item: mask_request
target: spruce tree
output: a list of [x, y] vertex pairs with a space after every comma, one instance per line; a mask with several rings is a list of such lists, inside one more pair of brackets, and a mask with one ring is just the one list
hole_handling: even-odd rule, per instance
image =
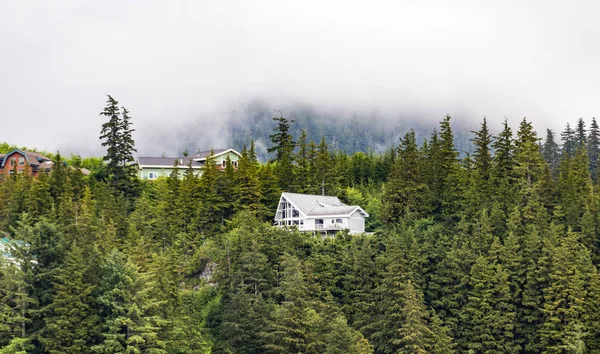
[[494, 163], [493, 173], [494, 185], [495, 185], [494, 198], [502, 212], [508, 214], [510, 208], [513, 204], [516, 196], [514, 188], [516, 179], [515, 177], [514, 142], [511, 128], [508, 125], [507, 119], [503, 124], [503, 128], [499, 135], [495, 137], [493, 145], [495, 152], [493, 159]]
[[518, 353], [519, 349], [514, 340], [516, 317], [515, 307], [512, 303], [509, 282], [509, 275], [497, 261], [493, 254], [488, 257], [481, 255], [477, 260], [471, 270], [470, 284], [472, 289], [469, 293], [468, 300], [463, 315], [467, 328], [461, 342], [464, 350], [472, 350], [476, 352], [497, 353]]
[[399, 337], [396, 341], [401, 347], [398, 353], [427, 353], [432, 349], [431, 345], [434, 334], [428, 326], [428, 321], [429, 315], [423, 301], [423, 295], [414, 286], [409, 279], [402, 288], [403, 306], [401, 310], [402, 324], [398, 331]]
[[12, 260], [4, 259], [0, 253], [0, 348], [7, 346], [12, 342], [13, 347], [17, 341], [21, 341], [21, 346], [30, 342], [31, 338], [28, 332], [28, 327], [32, 313], [36, 308], [36, 301], [28, 295], [31, 290], [31, 259], [29, 259], [22, 253], [26, 250], [15, 248], [11, 250], [13, 255], [22, 264], [17, 264]]
[[292, 120], [288, 120], [281, 115], [280, 117], [274, 117], [273, 120], [278, 123], [273, 133], [270, 137], [273, 146], [266, 150], [270, 153], [275, 153], [275, 158], [273, 161], [277, 161], [274, 171], [279, 180], [279, 185], [282, 190], [289, 190], [294, 185], [293, 176], [293, 156], [295, 143], [292, 136], [289, 132], [291, 123], [295, 122]]
[[88, 353], [90, 344], [94, 333], [94, 328], [98, 319], [92, 307], [92, 293], [94, 285], [86, 283], [86, 272], [90, 270], [86, 265], [85, 255], [82, 248], [75, 241], [66, 256], [64, 266], [59, 271], [55, 280], [56, 293], [50, 306], [53, 314], [46, 318], [42, 341], [48, 353]]
[[562, 148], [562, 154], [569, 156], [574, 156], [577, 149], [577, 139], [575, 130], [572, 129], [569, 123], [567, 123], [564, 130], [561, 134]]
[[560, 160], [560, 149], [558, 145], [555, 140], [555, 135], [552, 129], [547, 129], [546, 139], [542, 147], [542, 151], [545, 162], [550, 166], [550, 170], [553, 176], [557, 176], [556, 175], [558, 171], [558, 167]]
[[426, 189], [426, 185], [422, 182], [421, 157], [416, 142], [415, 134], [414, 130], [411, 130], [401, 139], [395, 164], [388, 178], [388, 182], [384, 186], [381, 215], [382, 221], [386, 224], [393, 225], [405, 218], [409, 219], [419, 217], [422, 209], [422, 195]]
[[551, 255], [551, 267], [549, 276], [550, 284], [544, 291], [544, 302], [543, 306], [544, 322], [540, 330], [540, 339], [545, 351], [549, 353], [562, 353], [566, 352], [581, 353], [586, 351], [584, 337], [586, 332], [585, 323], [585, 306], [586, 294], [584, 278], [585, 276], [582, 272], [582, 255], [585, 251], [580, 244], [576, 233], [569, 231], [566, 237], [562, 239], [560, 245], [554, 249]]
[[315, 335], [314, 331], [321, 320], [313, 307], [313, 299], [311, 299], [311, 284], [306, 281], [305, 274], [300, 260], [288, 254], [283, 256], [282, 262], [283, 270], [278, 291], [282, 299], [281, 305], [277, 306], [268, 323], [267, 329], [262, 335], [265, 342], [264, 348], [270, 352], [278, 353], [319, 352], [317, 348], [325, 344]]
[[101, 343], [91, 348], [93, 352], [104, 353], [122, 352], [143, 353], [166, 353], [164, 340], [158, 335], [165, 324], [165, 319], [160, 316], [157, 310], [162, 304], [152, 296], [154, 284], [149, 273], [140, 272], [138, 267], [116, 250], [110, 253], [102, 270], [102, 274], [99, 301], [101, 307], [102, 325], [101, 335], [102, 339]]
[[476, 136], [471, 140], [475, 146], [474, 157], [474, 184], [478, 198], [477, 205], [490, 202], [491, 198], [492, 159], [490, 149], [492, 142], [491, 135], [488, 130], [486, 118], [484, 117], [480, 130], [476, 132], [472, 132]]
[[109, 95], [107, 95], [108, 99], [105, 108], [100, 114], [109, 120], [102, 125], [100, 139], [107, 150], [106, 154], [102, 159], [107, 162], [107, 169], [109, 181], [114, 190], [124, 195], [129, 198], [133, 198], [139, 194], [139, 186], [135, 167], [132, 163], [134, 160], [133, 153], [136, 152], [135, 145], [132, 134], [135, 130], [133, 129], [129, 112], [125, 107], [119, 108], [117, 101]]
[[585, 128], [585, 123], [583, 119], [584, 118], [579, 118], [576, 129], [576, 149], [586, 148], [587, 144], [587, 131]]
[[587, 148], [589, 160], [589, 167], [592, 178], [594, 182], [597, 182], [600, 171], [597, 170], [600, 168], [600, 129], [597, 122], [595, 117], [594, 117], [590, 126], [589, 133], [587, 140]]

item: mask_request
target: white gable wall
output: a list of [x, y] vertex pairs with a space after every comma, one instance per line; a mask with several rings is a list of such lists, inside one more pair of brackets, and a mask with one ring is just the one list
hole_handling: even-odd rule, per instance
[[349, 226], [348, 228], [354, 233], [361, 233], [365, 231], [365, 219], [364, 217], [359, 211], [355, 211], [350, 217], [348, 220], [349, 222]]

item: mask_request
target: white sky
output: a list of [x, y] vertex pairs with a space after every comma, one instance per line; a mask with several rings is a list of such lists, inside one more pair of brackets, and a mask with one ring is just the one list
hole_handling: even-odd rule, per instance
[[560, 131], [566, 122], [600, 115], [600, 1], [323, 1], [241, 1], [54, 1], [0, 1], [0, 94], [1, 116], [0, 141], [52, 150], [59, 149], [86, 154], [103, 151], [98, 139], [106, 93], [111, 94], [130, 110], [141, 142], [158, 126], [165, 130], [188, 123], [206, 125], [206, 132], [217, 132], [230, 108], [257, 97], [279, 110], [298, 101], [326, 109], [388, 112], [390, 116], [414, 111], [436, 122], [451, 113], [459, 123], [476, 125], [485, 114], [492, 126], [499, 126], [506, 115], [515, 129], [523, 115], [532, 120], [539, 132], [548, 127]]

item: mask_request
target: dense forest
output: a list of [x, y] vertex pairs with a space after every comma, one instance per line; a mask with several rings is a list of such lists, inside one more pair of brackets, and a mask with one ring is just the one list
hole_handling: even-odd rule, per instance
[[[130, 113], [109, 96], [100, 137], [107, 152], [102, 161], [88, 160], [91, 175], [85, 177], [79, 169], [86, 161], [64, 164], [59, 153], [54, 154], [53, 172], [34, 178], [25, 173], [13, 175], [0, 182], [0, 230], [11, 250], [0, 261], [0, 353], [573, 353], [600, 352], [599, 197], [597, 182], [600, 177], [600, 130], [594, 118], [588, 130], [583, 120], [565, 128], [559, 139], [550, 129], [542, 140], [528, 120], [521, 120], [515, 134], [505, 120], [497, 136], [491, 135], [485, 118], [471, 137], [475, 152], [459, 159], [449, 116], [422, 142], [412, 130], [399, 140], [398, 146], [380, 154], [360, 152], [349, 154], [308, 138], [309, 134], [284, 117], [274, 117], [275, 128], [270, 137], [272, 161], [259, 164], [253, 142], [248, 140], [236, 169], [230, 162], [222, 172], [209, 157], [201, 177], [182, 165], [169, 177], [151, 181], [139, 181], [130, 162], [135, 151]], [[334, 195], [369, 212], [368, 234], [351, 235], [345, 232], [327, 238], [271, 226], [281, 191]]]

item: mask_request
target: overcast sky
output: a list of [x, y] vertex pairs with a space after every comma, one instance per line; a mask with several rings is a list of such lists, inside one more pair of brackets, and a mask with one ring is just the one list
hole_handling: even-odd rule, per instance
[[559, 130], [568, 121], [600, 115], [600, 1], [323, 1], [247, 1], [70, 1], [38, 1], [0, 1], [0, 94], [1, 116], [0, 141], [52, 150], [59, 148], [84, 154], [101, 150], [98, 137], [103, 118], [98, 115], [105, 103], [105, 94], [110, 93], [131, 111], [139, 140], [151, 135], [150, 129], [200, 122], [209, 130], [217, 128], [231, 107], [257, 97], [280, 109], [296, 101], [324, 108], [397, 113], [416, 111], [438, 122], [446, 113], [475, 123], [484, 116], [497, 127], [506, 115], [515, 127], [524, 115], [531, 119], [539, 131], [547, 127]]

